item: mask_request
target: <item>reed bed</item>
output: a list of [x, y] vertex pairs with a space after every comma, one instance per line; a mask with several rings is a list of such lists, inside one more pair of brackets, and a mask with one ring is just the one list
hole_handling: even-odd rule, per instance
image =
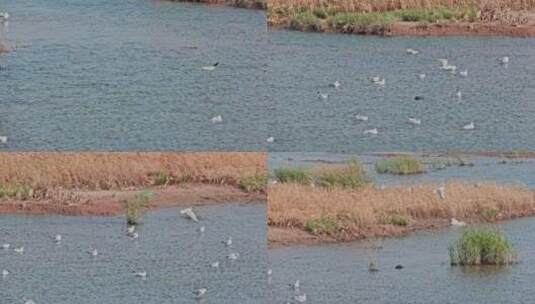
[[161, 153], [157, 152], [137, 153], [100, 153], [94, 152], [72, 153], [47, 153], [0, 153], [0, 189], [18, 189], [21, 185], [28, 186], [34, 190], [51, 188], [97, 190], [121, 190], [126, 188], [151, 186], [156, 185], [176, 184], [184, 182], [220, 184], [239, 186], [241, 180], [259, 176], [266, 176], [267, 172], [266, 154], [262, 153], [236, 153], [232, 152], [196, 153]]
[[355, 189], [339, 188], [325, 188], [294, 184], [275, 184], [268, 187], [268, 224], [273, 226], [306, 230], [317, 235], [328, 235], [340, 240], [345, 240], [388, 235], [394, 227], [399, 232], [407, 231], [421, 226], [425, 223], [432, 223], [437, 221], [446, 222], [453, 217], [471, 222], [493, 221], [535, 214], [535, 191], [523, 187], [488, 184], [468, 184], [460, 182], [450, 182], [445, 185], [446, 198], [442, 199], [436, 194], [437, 185], [427, 184], [411, 187], [394, 187], [379, 189], [372, 186], [367, 186]]

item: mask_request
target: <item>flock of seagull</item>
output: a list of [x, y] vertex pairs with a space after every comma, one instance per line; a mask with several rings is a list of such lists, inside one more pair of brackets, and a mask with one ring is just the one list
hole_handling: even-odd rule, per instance
[[[199, 223], [199, 218], [192, 208], [186, 208], [179, 211], [181, 215], [195, 223]], [[126, 232], [126, 236], [133, 240], [139, 238], [139, 233], [138, 233], [135, 225], [128, 225]], [[195, 298], [199, 301], [203, 299], [208, 291], [208, 289], [203, 287], [195, 290], [192, 292]], [[146, 270], [133, 270], [133, 276], [144, 280], [148, 278], [149, 274]], [[232, 262], [237, 260], [240, 256], [239, 252], [231, 251], [226, 257], [226, 259]], [[59, 246], [62, 242], [63, 238], [61, 234], [57, 234], [52, 237], [52, 241]], [[232, 236], [220, 242], [226, 247], [231, 248], [233, 244]], [[98, 257], [99, 253], [96, 248], [93, 248], [86, 253], [93, 258]], [[11, 274], [8, 269], [2, 269], [1, 274], [2, 280], [6, 280]], [[9, 251], [13, 246], [7, 242], [1, 245], [0, 249], [4, 251]], [[25, 251], [24, 246], [11, 249], [17, 254], [23, 255]], [[209, 264], [209, 267], [213, 269], [218, 269], [220, 265], [220, 261], [215, 261]], [[31, 299], [23, 298], [23, 304], [35, 304], [35, 301]], [[202, 235], [205, 233], [205, 226], [201, 226], [197, 231]], [[268, 270], [268, 276], [271, 277], [271, 270]]]
[[[440, 69], [449, 72], [453, 74], [457, 74], [457, 66], [450, 64], [448, 59], [442, 58], [437, 60], [441, 63]], [[384, 77], [374, 76], [370, 78], [371, 83], [376, 86], [383, 87], [386, 85], [386, 81]], [[410, 124], [418, 126], [422, 123], [421, 119], [414, 117], [408, 117], [407, 122]], [[359, 113], [354, 115], [354, 119], [358, 121], [365, 122], [369, 120], [368, 116]], [[474, 130], [475, 126], [474, 121], [470, 121], [470, 122], [462, 126], [462, 130]], [[368, 134], [375, 135], [379, 134], [379, 130], [375, 128], [363, 130], [363, 134]], [[329, 94], [319, 91], [317, 93], [318, 98], [322, 100], [326, 100], [329, 98]], [[510, 60], [508, 56], [499, 58], [499, 63], [505, 66], [507, 66]], [[418, 55], [420, 51], [410, 48], [405, 50], [408, 55]], [[330, 88], [338, 89], [342, 84], [337, 80], [329, 85]], [[460, 70], [458, 74], [462, 77], [468, 77], [468, 70]], [[459, 100], [462, 100], [462, 92], [458, 89], [455, 94]], [[427, 75], [423, 73], [418, 75], [418, 79], [424, 80]], [[415, 96], [413, 100], [422, 100], [425, 98], [421, 96]]]

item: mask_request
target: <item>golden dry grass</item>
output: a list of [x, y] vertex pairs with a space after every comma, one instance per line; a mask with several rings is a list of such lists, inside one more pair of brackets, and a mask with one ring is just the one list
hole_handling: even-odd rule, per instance
[[163, 175], [169, 179], [169, 183], [190, 182], [238, 185], [241, 180], [255, 176], [267, 174], [266, 153], [236, 153], [232, 152], [224, 153], [161, 153], [157, 152], [137, 153], [96, 153], [91, 152], [75, 153], [38, 153], [0, 153], [0, 184], [19, 184], [28, 185], [34, 189], [45, 188], [83, 189], [92, 190], [123, 189], [129, 187], [143, 187], [153, 185], [157, 177]]
[[334, 220], [336, 228], [330, 235], [339, 239], [351, 239], [388, 234], [385, 229], [393, 224], [384, 220], [392, 216], [396, 216], [396, 222], [400, 219], [407, 220], [407, 229], [418, 226], [422, 222], [437, 220], [448, 220], [453, 217], [471, 222], [492, 221], [535, 214], [535, 192], [527, 188], [492, 184], [471, 185], [460, 182], [451, 182], [445, 185], [446, 198], [441, 200], [436, 193], [437, 185], [428, 184], [411, 187], [396, 187], [380, 189], [369, 186], [354, 190], [344, 189], [330, 189], [293, 184], [276, 184], [268, 187], [268, 221], [271, 226], [306, 229], [311, 220], [325, 219]]
[[535, 8], [535, 0], [268, 0], [268, 8], [283, 6], [292, 8], [293, 7], [305, 8], [328, 7], [340, 12], [376, 12], [415, 9], [431, 9], [439, 7], [463, 7], [474, 6], [482, 10], [488, 10], [497, 9], [502, 10], [506, 9], [517, 10], [531, 10]]

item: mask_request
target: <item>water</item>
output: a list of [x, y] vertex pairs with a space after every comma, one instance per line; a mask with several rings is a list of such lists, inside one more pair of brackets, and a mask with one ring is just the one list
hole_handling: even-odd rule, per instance
[[[270, 123], [271, 136], [276, 138], [269, 151], [308, 151], [360, 153], [386, 151], [436, 151], [457, 150], [474, 151], [523, 149], [535, 150], [535, 114], [535, 39], [457, 37], [441, 38], [388, 38], [294, 32], [275, 30], [268, 34], [270, 49], [270, 96], [275, 110]], [[468, 69], [469, 76], [465, 78], [440, 70], [439, 58], [446, 58], [460, 70]], [[369, 81], [374, 75], [386, 78], [386, 86], [380, 89]], [[498, 58], [508, 55], [512, 59], [506, 68], [498, 63]], [[409, 125], [408, 119], [411, 115], [422, 120], [420, 126]], [[405, 50], [409, 47], [421, 50], [417, 56], [406, 55]], [[359, 122], [354, 119], [355, 114], [368, 115], [368, 122]], [[462, 127], [474, 120], [475, 131], [463, 131]], [[379, 135], [364, 135], [363, 130], [378, 128]], [[330, 94], [328, 100], [319, 100], [316, 91]], [[338, 90], [327, 86], [337, 80], [342, 83]], [[461, 102], [456, 95], [457, 87], [463, 92]], [[428, 75], [424, 81], [418, 78], [420, 72]], [[423, 96], [424, 100], [413, 100], [416, 95]]]
[[[0, 25], [0, 38], [17, 50], [0, 56], [0, 135], [8, 137], [8, 144], [0, 146], [2, 150], [197, 150], [264, 150], [266, 137], [265, 69], [266, 20], [264, 11], [237, 9], [227, 7], [140, 0], [119, 1], [51, 0], [1, 0], [0, 11], [10, 12], [10, 20], [7, 28]], [[216, 70], [209, 72], [200, 69], [216, 62], [221, 63]], [[209, 119], [222, 114], [223, 124], [213, 125]]]
[[[272, 171], [277, 168], [289, 166], [304, 167], [313, 167], [336, 164], [341, 164], [351, 160], [356, 159], [363, 164], [371, 178], [379, 185], [412, 185], [426, 183], [440, 183], [452, 180], [459, 180], [467, 182], [495, 182], [501, 184], [526, 186], [531, 188], [535, 188], [535, 159], [524, 159], [506, 160], [506, 163], [502, 163], [504, 159], [489, 157], [463, 157], [463, 160], [470, 162], [474, 166], [453, 166], [440, 170], [430, 170], [424, 174], [409, 175], [403, 176], [387, 174], [377, 174], [374, 167], [376, 162], [384, 158], [383, 157], [374, 155], [359, 155], [343, 154], [302, 152], [288, 153], [277, 152], [279, 153], [270, 153], [269, 157], [269, 167]], [[423, 163], [429, 163], [434, 160], [446, 158], [422, 158]]]
[[[266, 276], [267, 262], [265, 204], [229, 204], [195, 208], [202, 221], [198, 225], [179, 216], [177, 209], [164, 209], [146, 214], [138, 240], [131, 240], [126, 235], [124, 217], [17, 216], [0, 214], [0, 243], [10, 243], [12, 247], [25, 246], [24, 255], [0, 249], [0, 269], [8, 269], [11, 273], [5, 280], [0, 279], [0, 297], [2, 303], [21, 303], [24, 296], [40, 303], [197, 303], [192, 291], [201, 288], [208, 288], [204, 303], [267, 303]], [[225, 258], [231, 251], [241, 254], [233, 263]], [[134, 271], [147, 271], [146, 281], [132, 275]], [[63, 236], [62, 244], [56, 245], [52, 238], [57, 232]], [[222, 244], [231, 235], [233, 244], [229, 249]], [[95, 247], [100, 253], [95, 259], [88, 252]], [[220, 261], [219, 269], [210, 268], [210, 263]], [[207, 226], [203, 236], [197, 231], [201, 225]]]
[[[441, 303], [527, 303], [535, 297], [535, 291], [532, 281], [535, 271], [535, 257], [532, 253], [535, 249], [535, 219], [527, 218], [504, 223], [498, 226], [510, 237], [522, 262], [505, 269], [498, 269], [487, 267], [481, 269], [453, 267], [449, 266], [448, 245], [460, 235], [461, 230], [452, 228], [435, 233], [418, 233], [405, 238], [384, 240], [383, 249], [378, 251], [371, 248], [369, 242], [358, 242], [338, 245], [278, 248], [269, 251], [269, 257], [273, 273], [271, 288], [273, 303], [284, 303], [293, 296], [287, 285], [299, 279], [301, 284], [301, 291], [307, 294], [307, 303]], [[368, 273], [368, 265], [373, 259], [377, 260], [380, 271], [376, 273]], [[398, 263], [406, 267], [401, 270], [393, 269]]]

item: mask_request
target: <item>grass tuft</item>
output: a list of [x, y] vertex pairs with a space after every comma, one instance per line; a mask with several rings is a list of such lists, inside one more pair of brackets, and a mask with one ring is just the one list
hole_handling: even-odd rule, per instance
[[308, 185], [312, 183], [312, 176], [309, 170], [302, 168], [279, 168], [274, 171], [275, 176], [278, 182], [285, 183], [296, 183], [301, 184]]
[[0, 184], [0, 198], [9, 198], [21, 200], [28, 200], [32, 198], [34, 193], [34, 192], [31, 186], [24, 184], [14, 183], [16, 184]]
[[141, 193], [136, 195], [134, 198], [126, 200], [125, 203], [127, 223], [129, 225], [136, 225], [140, 224], [142, 217], [148, 208], [150, 200], [154, 193], [147, 191]]
[[378, 161], [375, 165], [375, 168], [378, 173], [383, 174], [387, 173], [390, 174], [403, 175], [424, 173], [426, 170], [425, 165], [417, 159], [411, 156], [400, 156], [402, 157], [397, 157]]
[[321, 217], [313, 219], [309, 219], [305, 225], [305, 229], [311, 233], [317, 235], [329, 235], [334, 233], [338, 229], [338, 225], [336, 220], [329, 216], [322, 215]]
[[317, 182], [319, 186], [327, 188], [343, 188], [356, 189], [371, 184], [371, 180], [368, 176], [364, 167], [357, 161], [353, 160], [342, 166], [337, 166], [325, 167], [318, 170], [318, 180]]
[[268, 178], [264, 175], [256, 175], [254, 176], [245, 178], [240, 180], [239, 183], [239, 187], [243, 190], [247, 192], [264, 192], [266, 191]]
[[384, 224], [388, 224], [396, 226], [407, 226], [409, 223], [409, 221], [405, 216], [397, 214], [398, 213], [394, 213], [384, 217], [383, 220]]
[[449, 248], [450, 261], [452, 265], [508, 265], [517, 262], [517, 255], [511, 243], [504, 234], [498, 231], [490, 230], [472, 229], [464, 232], [460, 239], [453, 243]]

